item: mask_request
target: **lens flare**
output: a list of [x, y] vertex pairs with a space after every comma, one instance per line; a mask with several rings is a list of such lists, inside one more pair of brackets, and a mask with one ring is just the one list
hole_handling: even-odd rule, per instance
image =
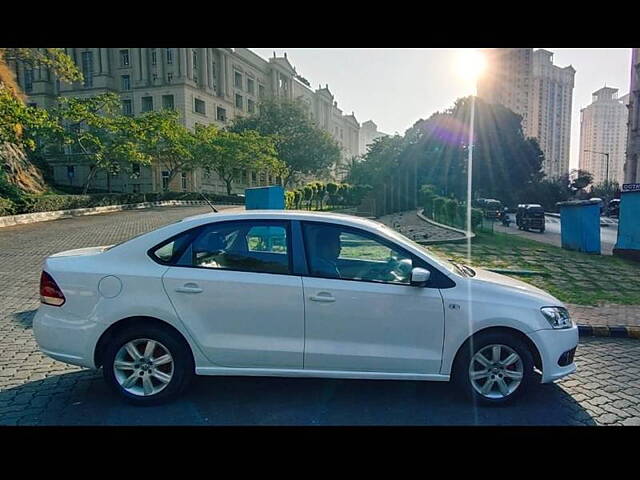
[[486, 59], [482, 52], [474, 49], [462, 49], [458, 51], [456, 61], [456, 73], [463, 79], [474, 82], [482, 75], [486, 67]]

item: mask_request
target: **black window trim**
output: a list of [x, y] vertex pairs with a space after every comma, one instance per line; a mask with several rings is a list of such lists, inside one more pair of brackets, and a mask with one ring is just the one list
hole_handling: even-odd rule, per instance
[[[266, 275], [277, 275], [300, 276], [296, 271], [293, 261], [292, 236], [291, 220], [287, 219], [237, 219], [235, 220], [227, 220], [207, 223], [178, 233], [158, 244], [152, 247], [147, 251], [147, 255], [156, 263], [169, 267], [202, 269], [210, 271], [233, 271]], [[195, 240], [206, 228], [214, 226], [221, 226], [232, 223], [251, 223], [255, 224], [274, 223], [279, 223], [284, 224], [287, 236], [287, 242], [288, 268], [289, 272], [285, 273], [275, 272], [265, 272], [232, 268], [214, 268], [190, 265], [183, 265], [177, 264], [178, 261]], [[192, 235], [181, 250], [172, 256], [174, 257], [168, 262], [157, 257], [153, 252], [173, 241], [184, 234]]]
[[371, 236], [373, 241], [377, 241], [390, 248], [399, 250], [400, 252], [409, 256], [418, 265], [413, 265], [413, 268], [418, 267], [424, 268], [430, 271], [433, 276], [434, 270], [440, 278], [445, 277], [451, 282], [447, 285], [434, 284], [430, 283], [423, 288], [435, 288], [440, 289], [447, 288], [451, 288], [456, 285], [453, 280], [434, 266], [395, 242], [375, 233], [354, 226], [330, 222], [302, 220], [301, 222], [300, 233], [302, 237], [302, 247], [304, 248], [307, 273], [302, 274], [303, 277], [321, 278], [322, 279], [372, 283], [382, 285], [390, 285], [417, 288], [409, 283], [402, 283], [362, 279], [344, 278], [335, 278], [312, 274], [309, 262], [309, 256], [307, 253], [307, 243], [304, 226], [307, 224], [330, 226], [352, 231], [357, 234], [363, 236]]

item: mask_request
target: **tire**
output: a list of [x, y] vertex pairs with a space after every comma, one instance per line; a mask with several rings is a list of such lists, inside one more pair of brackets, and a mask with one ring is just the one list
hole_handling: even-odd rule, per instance
[[[519, 397], [529, 389], [535, 380], [533, 356], [528, 347], [520, 338], [508, 333], [497, 332], [493, 333], [482, 334], [464, 344], [455, 361], [453, 372], [453, 381], [467, 397], [475, 403], [486, 405], [502, 405], [507, 404]], [[500, 346], [501, 359], [504, 361], [511, 357], [512, 352], [517, 355], [518, 360], [502, 369], [498, 369], [492, 384], [487, 395], [480, 393], [479, 389], [485, 386], [491, 379], [491, 367], [484, 368], [488, 373], [486, 381], [482, 379], [476, 380], [475, 386], [471, 379], [470, 368], [477, 372], [482, 369], [481, 363], [475, 360], [472, 366], [471, 359], [477, 357], [477, 353], [483, 355], [485, 360], [492, 362], [485, 355], [488, 351], [492, 355], [494, 346]], [[500, 391], [500, 379], [507, 386], [507, 395]], [[511, 379], [520, 372], [521, 376], [518, 384], [516, 379]]]
[[[114, 337], [106, 348], [103, 359], [103, 376], [111, 388], [127, 403], [142, 406], [156, 405], [171, 401], [186, 389], [194, 374], [195, 369], [192, 355], [185, 341], [169, 329], [154, 325], [136, 325], [124, 329]], [[131, 350], [132, 346], [141, 358], [137, 360], [137, 365]], [[153, 365], [149, 365], [149, 359], [164, 362]], [[127, 365], [123, 368], [114, 368], [116, 360], [121, 365]], [[136, 380], [126, 389], [127, 379]], [[146, 348], [152, 350], [150, 356], [146, 356]]]
[[540, 231], [540, 233], [544, 233], [545, 232], [545, 228], [541, 228]]

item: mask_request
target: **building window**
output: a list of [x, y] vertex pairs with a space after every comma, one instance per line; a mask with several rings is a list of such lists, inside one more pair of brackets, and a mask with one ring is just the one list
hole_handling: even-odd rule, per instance
[[121, 78], [121, 89], [124, 91], [128, 91], [131, 89], [130, 80], [130, 76], [128, 75], [122, 75]]
[[145, 96], [147, 97], [142, 97], [142, 112], [146, 112], [153, 111], [153, 97], [151, 96]]
[[83, 82], [83, 87], [92, 87], [93, 83], [93, 52], [82, 52], [81, 59], [82, 64]]
[[155, 66], [157, 63], [157, 52], [155, 48], [154, 48], [152, 49], [151, 50], [151, 64]]
[[167, 76], [167, 83], [172, 83], [173, 75], [172, 73], [168, 73]]
[[127, 99], [122, 101], [122, 109], [123, 115], [131, 116], [133, 113], [132, 105], [132, 101], [129, 99]]
[[139, 176], [141, 171], [140, 164], [132, 164], [132, 175], [136, 177], [138, 177]]
[[259, 95], [258, 95], [260, 99], [264, 98], [265, 94], [265, 87], [263, 85], [259, 85], [258, 90]]
[[226, 122], [227, 117], [226, 116], [226, 111], [225, 109], [221, 107], [217, 107], [216, 110], [216, 119], [219, 121]]
[[67, 167], [67, 177], [71, 179], [75, 176], [75, 166], [71, 165], [70, 165], [68, 166]]
[[183, 191], [187, 191], [187, 176], [186, 172], [182, 172], [181, 178], [182, 188]]
[[196, 70], [197, 70], [198, 66], [198, 63], [197, 50], [193, 49], [192, 52], [193, 69]]
[[174, 96], [172, 95], [163, 95], [162, 97], [163, 109], [169, 110], [173, 110], [174, 108]]
[[237, 72], [234, 72], [234, 84], [236, 88], [241, 89], [242, 89], [242, 77], [241, 73]]
[[120, 63], [121, 67], [129, 67], [130, 63], [129, 54], [129, 50], [120, 50]]
[[249, 113], [254, 113], [255, 111], [255, 103], [253, 100], [249, 99], [247, 101], [247, 109]]
[[169, 184], [169, 172], [167, 171], [162, 171], [162, 189], [164, 190], [168, 190]]
[[254, 94], [254, 87], [255, 83], [253, 79], [248, 78], [247, 81], [247, 89], [248, 93], [253, 94]]
[[33, 81], [33, 70], [31, 69], [25, 69], [24, 74], [24, 81], [25, 91], [27, 92], [31, 92], [33, 87], [32, 83]]
[[135, 193], [140, 193], [140, 184], [132, 184], [132, 192]]
[[252, 184], [255, 185], [257, 180], [257, 176], [256, 172], [251, 172], [251, 176]]
[[241, 95], [237, 94], [235, 96], [235, 105], [237, 109], [243, 109], [243, 98]]
[[171, 48], [166, 48], [166, 58], [167, 64], [172, 64], [173, 62], [173, 49]]
[[205, 107], [205, 102], [201, 100], [196, 98], [195, 100], [194, 98], [194, 106], [195, 112], [202, 114], [206, 114]]

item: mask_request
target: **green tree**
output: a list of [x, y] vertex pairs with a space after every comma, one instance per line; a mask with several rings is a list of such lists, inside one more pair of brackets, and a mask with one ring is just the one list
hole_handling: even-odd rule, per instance
[[328, 182], [326, 185], [326, 191], [328, 195], [329, 199], [329, 201], [332, 206], [335, 205], [337, 192], [338, 192], [338, 184], [337, 184], [333, 182]]
[[330, 166], [338, 163], [340, 159], [340, 148], [336, 141], [326, 132], [315, 126], [310, 119], [307, 107], [299, 100], [292, 101], [272, 99], [263, 101], [260, 105], [258, 112], [254, 115], [235, 119], [229, 130], [237, 133], [248, 130], [254, 130], [263, 135], [275, 136], [277, 155], [287, 166], [287, 170], [283, 178], [285, 186], [290, 186], [298, 176], [303, 174], [310, 175], [319, 175], [326, 174]]
[[226, 184], [227, 194], [231, 194], [233, 182], [237, 180], [241, 171], [251, 168], [281, 175], [285, 168], [284, 163], [278, 159], [273, 139], [262, 135], [254, 131], [245, 131], [238, 133], [223, 130], [219, 130], [213, 125], [196, 127], [195, 134], [196, 142], [194, 150], [194, 156], [199, 165], [207, 172], [215, 171]]
[[585, 170], [577, 169], [572, 169], [569, 175], [570, 183], [570, 188], [574, 195], [583, 194], [586, 187], [593, 183], [593, 175], [589, 172]]
[[608, 205], [609, 201], [614, 198], [617, 192], [620, 191], [620, 186], [618, 182], [613, 180], [606, 181], [606, 180], [592, 186], [590, 193], [592, 197], [602, 198], [605, 205]]

